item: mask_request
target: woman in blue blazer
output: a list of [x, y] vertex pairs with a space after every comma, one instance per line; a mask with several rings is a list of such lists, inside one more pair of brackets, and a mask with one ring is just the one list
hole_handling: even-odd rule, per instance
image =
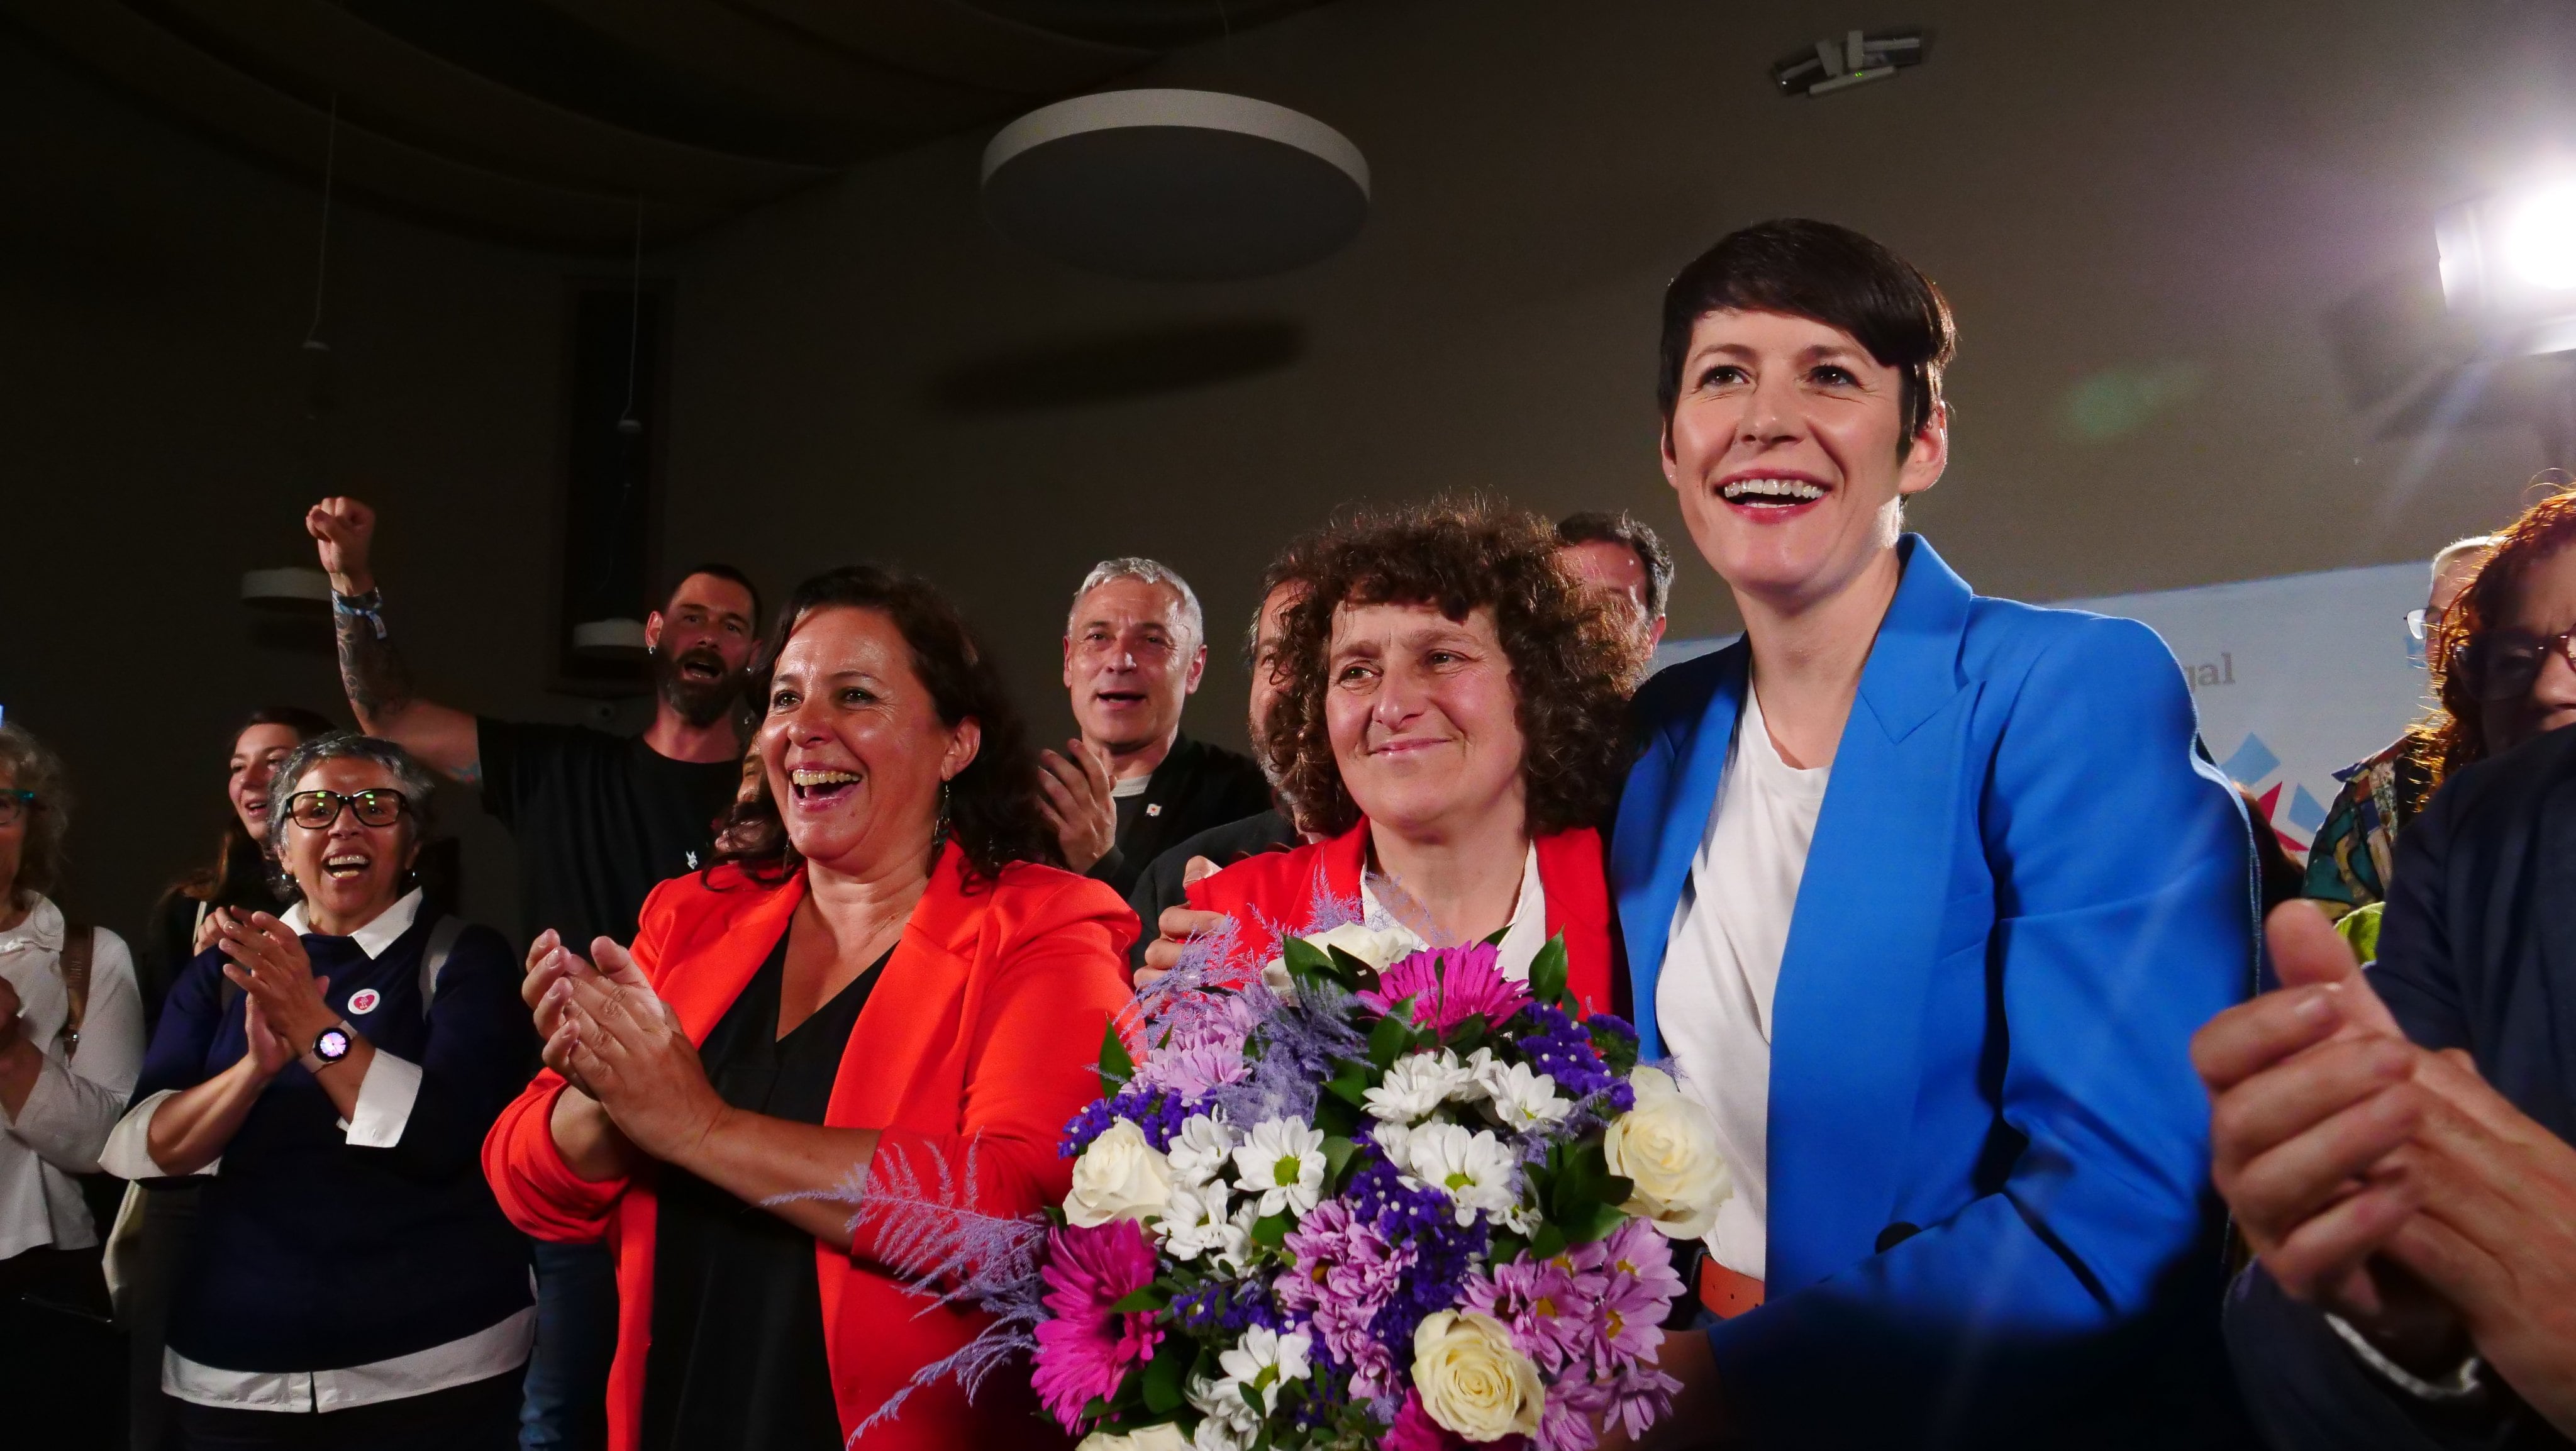
[[2089, 1443], [2100, 1422], [2143, 1433], [2138, 1407], [2225, 1397], [2223, 1369], [2185, 1395], [2145, 1384], [2214, 1342], [2219, 1263], [2207, 1185], [2207, 1108], [2187, 1054], [2191, 1032], [2250, 988], [2256, 931], [2247, 824], [2230, 786], [2196, 751], [2194, 706], [2166, 647], [2141, 624], [1978, 597], [1902, 521], [1903, 500], [1939, 479], [1948, 440], [1939, 384], [1953, 341], [1947, 306], [1927, 279], [1875, 242], [1824, 223], [1785, 221], [1736, 232], [1680, 274], [1665, 301], [1663, 461], [1698, 549], [1727, 581], [1748, 626], [1742, 642], [1656, 676], [1634, 702], [1642, 749], [1620, 803], [1610, 858], [1636, 1019], [1648, 1054], [1672, 1053], [1733, 1154], [1739, 1192], [1712, 1232], [1708, 1330], [1668, 1337], [1664, 1361], [1689, 1387], [1659, 1442], [1897, 1446]]

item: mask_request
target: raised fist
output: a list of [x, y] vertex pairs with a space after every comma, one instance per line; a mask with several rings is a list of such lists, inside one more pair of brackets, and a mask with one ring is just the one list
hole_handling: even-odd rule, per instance
[[371, 508], [355, 497], [329, 497], [309, 510], [304, 523], [308, 533], [316, 540], [321, 567], [330, 575], [333, 589], [343, 595], [362, 595], [374, 587], [369, 559], [376, 518]]

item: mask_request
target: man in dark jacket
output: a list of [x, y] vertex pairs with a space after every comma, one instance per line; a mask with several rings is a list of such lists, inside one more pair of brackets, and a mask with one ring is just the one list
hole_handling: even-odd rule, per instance
[[1074, 597], [1064, 643], [1064, 679], [1080, 734], [1063, 754], [1042, 752], [1044, 803], [1069, 866], [1105, 882], [1126, 897], [1152, 859], [1188, 836], [1269, 809], [1269, 785], [1258, 767], [1246, 757], [1187, 737], [1179, 728], [1184, 705], [1201, 683], [1206, 661], [1204, 617], [1195, 594], [1177, 572], [1153, 560], [1125, 556], [1096, 564]]
[[2268, 925], [2279, 988], [2216, 1018], [2194, 1041], [2194, 1057], [2213, 1096], [2214, 1177], [2260, 1261], [2239, 1280], [2227, 1310], [2229, 1342], [2247, 1403], [2281, 1451], [2429, 1451], [2433, 1448], [2568, 1448], [2576, 1426], [2576, 1056], [2576, 728], [2558, 729], [2451, 779], [2402, 835], [2375, 966], [2361, 973], [2314, 907], [2289, 902]]

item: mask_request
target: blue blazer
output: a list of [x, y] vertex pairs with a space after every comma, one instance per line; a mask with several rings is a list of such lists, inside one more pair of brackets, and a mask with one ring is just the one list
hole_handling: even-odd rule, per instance
[[[1730, 1401], [1758, 1440], [1881, 1446], [1933, 1444], [2062, 1422], [2121, 1363], [2209, 1243], [2207, 1102], [2187, 1055], [2191, 1032], [2250, 990], [2257, 926], [2247, 822], [2235, 792], [2197, 750], [2194, 708], [2174, 658], [2137, 622], [1976, 597], [1917, 535], [1900, 541], [1902, 580], [1872, 649], [1833, 762], [1778, 979], [1770, 1076], [1766, 1304], [1710, 1331]], [[1717, 795], [1749, 673], [1747, 642], [1655, 676], [1634, 703], [1643, 746], [1620, 803], [1610, 864], [1644, 1051], [1662, 1053], [1655, 997], [1672, 921]]]

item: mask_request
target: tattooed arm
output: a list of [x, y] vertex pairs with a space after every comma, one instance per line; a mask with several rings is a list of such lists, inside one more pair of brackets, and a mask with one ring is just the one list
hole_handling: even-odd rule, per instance
[[[409, 670], [386, 630], [380, 600], [371, 614], [334, 608], [339, 661], [345, 691], [362, 731], [394, 741], [450, 778], [470, 784], [480, 780], [478, 725], [474, 715], [415, 697]], [[375, 518], [371, 509], [355, 498], [333, 497], [309, 510], [306, 523], [335, 592], [345, 599], [369, 601], [376, 589], [369, 562]]]

